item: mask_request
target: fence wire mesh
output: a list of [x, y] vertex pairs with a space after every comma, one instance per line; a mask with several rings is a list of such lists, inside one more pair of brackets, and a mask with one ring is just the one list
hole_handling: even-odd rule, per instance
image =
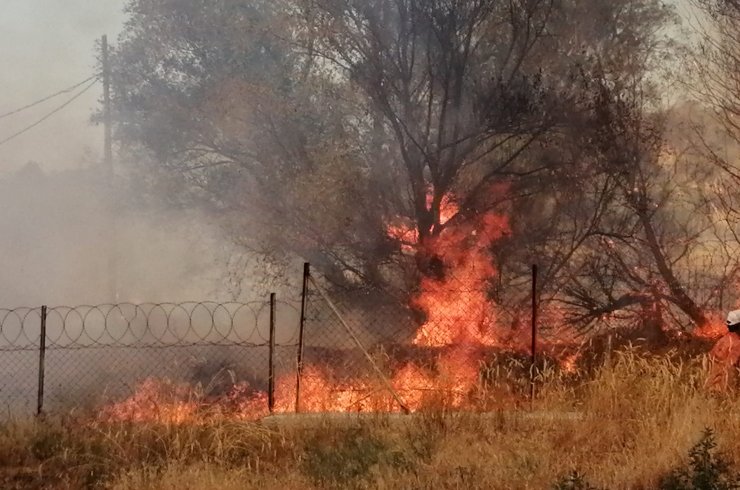
[[[495, 293], [485, 281], [458, 280], [452, 275], [429, 276], [412, 292], [400, 298], [382, 289], [341, 289], [307, 273], [302, 301], [287, 302], [267, 300], [249, 303], [128, 304], [0, 310], [0, 403], [10, 413], [33, 413], [41, 402], [46, 412], [97, 411], [107, 416], [122, 418], [185, 418], [196, 415], [202, 407], [239, 417], [257, 417], [273, 411], [407, 411], [441, 403], [450, 408], [474, 407], [496, 390], [501, 397], [528, 395], [533, 373], [531, 311], [524, 300], [518, 308], [498, 309]], [[558, 327], [565, 324], [558, 309], [540, 303], [536, 346], [539, 371], [549, 359], [567, 369], [569, 360], [579, 355], [575, 339]], [[465, 277], [481, 278], [491, 272], [470, 269]], [[271, 325], [274, 329], [274, 345], [270, 348]]]
[[38, 353], [39, 349], [41, 326], [41, 318], [40, 309], [24, 308], [19, 308], [12, 310], [0, 310], [0, 398], [3, 410], [8, 414], [13, 414], [25, 412], [32, 413], [36, 410], [38, 385], [39, 357]]
[[339, 411], [398, 410], [400, 406], [389, 389], [387, 382], [394, 367], [386, 362], [391, 359], [385, 349], [406, 344], [412, 332], [409, 311], [397, 302], [368, 290], [347, 292], [343, 295], [333, 295], [330, 299], [312, 280], [307, 290], [306, 299], [303, 366], [301, 374], [300, 411]]
[[[529, 395], [533, 377], [548, 365], [558, 370], [568, 370], [579, 355], [580, 342], [575, 331], [567, 328], [554, 304], [539, 302], [532, 305], [531, 296], [515, 310], [510, 308], [502, 315], [487, 285], [448, 276], [423, 280], [420, 287], [404, 298], [394, 297], [383, 291], [364, 289], [342, 289], [323, 283], [319, 277], [310, 281], [306, 297], [305, 350], [300, 398], [302, 410], [360, 411], [417, 409], [438, 404], [454, 408], [473, 407], [493, 398], [493, 391], [505, 391], [497, 395], [511, 398]], [[535, 360], [532, 353], [532, 319], [533, 305], [540, 315], [536, 320]], [[467, 270], [468, 277], [484, 275], [473, 270]]]
[[[71, 307], [0, 309], [0, 402], [10, 415], [34, 413], [41, 402], [45, 411], [63, 412], [114, 407], [121, 415], [142, 416], [139, 412], [155, 412], [166, 405], [179, 405], [177, 413], [183, 413], [198, 405], [216, 405], [228, 401], [232, 409], [250, 412], [267, 412], [268, 406], [270, 331], [270, 301], [246, 303], [125, 304]], [[294, 304], [276, 301], [275, 305], [273, 362], [275, 379], [294, 379], [298, 335], [299, 311]], [[276, 399], [274, 404], [288, 406], [292, 401]], [[45, 346], [41, 342], [42, 322], [45, 327]], [[245, 418], [253, 414], [241, 413]]]

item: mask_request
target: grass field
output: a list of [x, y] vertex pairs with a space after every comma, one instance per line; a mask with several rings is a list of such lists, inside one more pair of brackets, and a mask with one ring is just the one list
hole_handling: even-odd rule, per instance
[[[446, 412], [442, 405], [411, 416], [321, 417], [278, 417], [257, 422], [210, 421], [202, 424], [168, 425], [123, 424], [101, 425], [72, 419], [6, 423], [0, 427], [0, 489], [76, 489], [80, 488], [143, 489], [280, 489], [349, 488], [366, 489], [588, 489], [732, 489], [734, 467], [740, 468], [740, 414], [735, 408], [740, 400], [733, 394], [717, 397], [701, 389], [706, 373], [705, 359], [684, 360], [672, 355], [648, 356], [629, 351], [616, 355], [610, 365], [576, 381], [553, 375], [541, 381], [537, 402], [518, 409], [502, 409], [483, 414]], [[712, 438], [704, 438], [704, 446], [696, 447], [707, 428], [713, 430], [717, 448], [711, 446]]]

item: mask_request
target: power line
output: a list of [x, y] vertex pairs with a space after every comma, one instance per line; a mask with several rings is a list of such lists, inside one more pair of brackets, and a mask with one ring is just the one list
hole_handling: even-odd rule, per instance
[[46, 97], [14, 110], [0, 115], [0, 119], [6, 118], [19, 113], [54, 98], [64, 94], [69, 93], [75, 90], [86, 83], [98, 77], [98, 75], [94, 75], [70, 87], [66, 88]]
[[92, 78], [96, 78], [87, 86], [63, 104], [44, 116], [40, 119], [32, 124], [4, 139], [0, 141], [0, 146], [31, 130], [62, 110], [85, 93], [97, 83], [97, 76]]

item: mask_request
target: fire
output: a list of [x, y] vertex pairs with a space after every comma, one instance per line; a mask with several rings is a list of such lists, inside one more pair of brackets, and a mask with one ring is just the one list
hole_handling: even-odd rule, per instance
[[419, 294], [413, 302], [427, 314], [428, 320], [420, 329], [414, 341], [418, 345], [439, 347], [448, 345], [473, 344], [495, 345], [498, 341], [489, 328], [493, 320], [490, 302], [486, 296], [486, 284], [496, 273], [487, 251], [491, 244], [506, 233], [508, 226], [506, 218], [493, 215], [484, 215], [471, 223], [443, 230], [440, 235], [430, 238], [421, 252], [437, 258], [446, 266], [442, 279], [426, 276], [422, 278]]
[[[452, 394], [449, 402], [454, 408], [465, 404], [467, 396], [478, 383], [479, 367], [485, 353], [481, 347], [501, 345], [492, 328], [494, 316], [490, 301], [486, 296], [487, 283], [497, 274], [488, 251], [493, 243], [509, 232], [508, 219], [493, 212], [489, 212], [452, 224], [451, 220], [459, 214], [459, 208], [449, 194], [441, 202], [439, 213], [442, 231], [421, 241], [415, 229], [396, 227], [389, 228], [389, 236], [400, 238], [404, 252], [411, 249], [424, 259], [433, 260], [439, 269], [422, 277], [418, 293], [412, 303], [426, 314], [426, 321], [419, 329], [413, 341], [415, 345], [444, 349], [437, 362], [438, 374], [434, 376], [423, 372], [410, 364], [396, 373], [392, 380], [394, 388], [403, 395], [412, 409], [418, 408], [421, 401], [420, 393], [426, 390], [441, 390]], [[431, 194], [427, 200], [427, 206], [431, 204]]]
[[693, 336], [705, 339], [717, 339], [728, 333], [727, 324], [718, 317], [713, 317], [708, 319], [706, 323], [696, 328], [692, 332]]
[[577, 354], [572, 354], [562, 359], [560, 363], [560, 367], [563, 372], [569, 374], [573, 374], [577, 372], [577, 362], [580, 357], [580, 353], [575, 353]]
[[252, 389], [246, 382], [234, 383], [225, 394], [218, 396], [205, 396], [192, 386], [184, 383], [175, 383], [166, 379], [147, 378], [141, 383], [130, 397], [120, 402], [103, 407], [99, 416], [100, 420], [162, 423], [177, 424], [199, 422], [220, 418], [247, 420], [259, 418], [267, 413], [267, 403], [265, 394]]
[[[397, 240], [401, 243], [402, 250], [407, 253], [416, 253], [419, 242], [419, 236], [417, 228], [412, 224], [407, 222], [402, 224], [392, 224], [388, 225], [387, 232], [388, 236]], [[458, 206], [453, 202], [449, 196], [444, 196], [441, 200], [439, 214], [439, 221], [440, 225], [444, 225], [457, 215], [459, 211]], [[432, 192], [428, 192], [426, 202], [428, 210], [432, 206], [433, 202]]]
[[[458, 408], [467, 404], [479, 381], [480, 364], [485, 360], [486, 349], [495, 346], [505, 347], [508, 340], [494, 331], [495, 312], [491, 301], [487, 296], [487, 285], [497, 272], [489, 254], [490, 247], [509, 232], [508, 218], [491, 211], [457, 220], [460, 211], [452, 195], [447, 195], [441, 202], [439, 213], [440, 228], [431, 236], [420, 240], [416, 227], [397, 223], [388, 227], [387, 234], [400, 242], [403, 253], [414, 254], [420, 263], [429, 262], [435, 265], [421, 278], [418, 292], [412, 299], [412, 306], [424, 312], [426, 320], [419, 328], [412, 342], [416, 346], [433, 349], [439, 352], [433, 367], [423, 367], [411, 361], [399, 367], [388, 382], [411, 411], [422, 408], [431, 394], [445, 393], [449, 408]], [[267, 413], [266, 395], [244, 384], [235, 385], [229, 393], [215, 400], [205, 400], [183, 387], [147, 379], [131, 398], [105, 408], [104, 418], [118, 420], [183, 422], [203, 417], [203, 413], [240, 419], [259, 418]], [[338, 379], [327, 369], [309, 364], [303, 368], [301, 379], [300, 410], [310, 412], [327, 411], [397, 411], [401, 409], [383, 384], [371, 377], [360, 379]], [[276, 379], [276, 412], [292, 412], [295, 408], [295, 374]], [[574, 370], [577, 356], [564, 359], [563, 367], [567, 371]], [[493, 189], [492, 195], [500, 194], [503, 189]], [[426, 206], [432, 206], [431, 193]]]
[[[372, 393], [373, 388], [369, 380], [350, 380], [332, 379], [330, 373], [316, 366], [306, 366], [301, 372], [301, 385], [299, 409], [307, 412], [372, 411], [378, 408], [373, 406], [374, 399], [366, 394]], [[281, 412], [292, 412], [295, 408], [296, 389], [294, 376], [286, 376], [278, 381], [276, 396], [278, 400], [276, 411]]]

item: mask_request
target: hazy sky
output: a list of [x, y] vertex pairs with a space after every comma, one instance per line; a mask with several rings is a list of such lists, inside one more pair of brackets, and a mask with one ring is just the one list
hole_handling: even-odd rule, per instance
[[[95, 41], [105, 33], [114, 40], [122, 28], [124, 0], [2, 0], [0, 6], [0, 115], [77, 83], [92, 75], [95, 68]], [[102, 130], [87, 123], [103, 92], [99, 83], [61, 112], [26, 134], [0, 146], [0, 173], [16, 168], [30, 160], [39, 161], [47, 170], [80, 166], [87, 147], [93, 153], [86, 159], [98, 158], [102, 151]], [[66, 94], [19, 115], [0, 119], [0, 141], [37, 120], [63, 103], [73, 94]]]

